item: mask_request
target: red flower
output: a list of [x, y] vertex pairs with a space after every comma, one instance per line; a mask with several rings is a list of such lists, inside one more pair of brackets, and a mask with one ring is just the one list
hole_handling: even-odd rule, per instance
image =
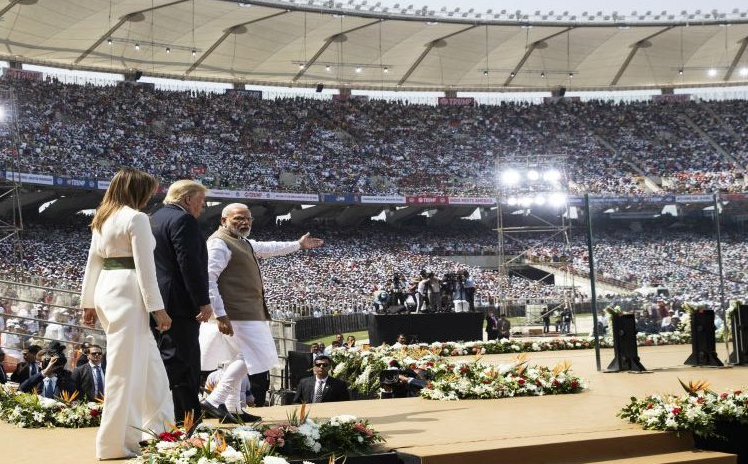
[[473, 346], [472, 351], [474, 354], [477, 353], [478, 353], [479, 349], [480, 348], [474, 347]]
[[554, 381], [552, 383], [553, 386], [556, 387], [560, 386], [560, 382], [558, 380], [554, 379]]
[[673, 408], [672, 413], [675, 415], [679, 414], [682, 410], [683, 409], [679, 408], [675, 407], [677, 408]]
[[571, 385], [572, 389], [577, 389], [579, 385], [577, 381], [576, 380], [572, 380]]
[[461, 366], [460, 373], [462, 374], [464, 374], [470, 371], [469, 370], [468, 368], [463, 366], [462, 368]]
[[484, 384], [489, 384], [490, 382], [490, 381], [486, 379], [481, 382]]
[[433, 362], [430, 362], [426, 363], [426, 366], [429, 367], [433, 367], [434, 365], [434, 363]]
[[727, 393], [722, 393], [720, 396], [720, 398], [724, 400], [725, 399], [729, 396], [728, 395]]
[[652, 405], [651, 403], [647, 405], [646, 408], [648, 410], [652, 409], [653, 407], [653, 403]]
[[389, 362], [389, 366], [391, 367], [394, 366], [397, 362], [396, 360], [392, 360]]
[[741, 395], [742, 393], [742, 391], [741, 390], [738, 390], [734, 391], [734, 394], [737, 395]]
[[525, 384], [525, 380], [524, 378], [520, 378], [519, 380], [518, 378], [518, 383], [519, 385], [523, 385]]
[[163, 432], [158, 435], [158, 436], [161, 441], [168, 442], [174, 442], [178, 441], [179, 436], [181, 436], [181, 432], [177, 431], [173, 433], [169, 432]]
[[93, 408], [89, 410], [91, 417], [98, 417], [100, 414], [100, 410]]

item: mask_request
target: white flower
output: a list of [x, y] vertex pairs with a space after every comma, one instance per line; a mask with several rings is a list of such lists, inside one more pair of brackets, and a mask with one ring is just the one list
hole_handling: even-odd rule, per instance
[[263, 464], [288, 464], [287, 460], [281, 457], [275, 456], [265, 456], [262, 461]]
[[198, 453], [198, 449], [193, 447], [186, 450], [181, 453], [181, 458], [183, 458], [187, 459], [193, 456]]
[[362, 436], [358, 435], [360, 436], [357, 436], [357, 439], [359, 443], [363, 443], [364, 440]]
[[263, 436], [260, 432], [248, 427], [237, 427], [231, 431], [231, 434], [238, 439], [245, 441], [260, 441]]
[[50, 398], [40, 397], [40, 403], [42, 407], [42, 408], [47, 409], [53, 408], [57, 406], [59, 402], [55, 400]]
[[337, 425], [351, 422], [355, 422], [357, 419], [357, 417], [352, 415], [341, 415], [331, 418], [330, 421], [331, 423], [335, 422], [334, 426], [335, 425]]
[[161, 441], [156, 444], [156, 448], [160, 451], [177, 447], [180, 445], [176, 442], [171, 442]]
[[230, 446], [227, 446], [225, 450], [221, 453], [221, 457], [225, 460], [230, 463], [238, 463], [243, 461], [243, 455], [239, 452]]

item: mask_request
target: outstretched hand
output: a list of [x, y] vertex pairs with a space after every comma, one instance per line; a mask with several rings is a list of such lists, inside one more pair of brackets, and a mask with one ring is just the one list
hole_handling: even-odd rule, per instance
[[324, 240], [310, 236], [310, 233], [307, 233], [298, 240], [302, 249], [310, 249], [318, 247], [324, 245]]

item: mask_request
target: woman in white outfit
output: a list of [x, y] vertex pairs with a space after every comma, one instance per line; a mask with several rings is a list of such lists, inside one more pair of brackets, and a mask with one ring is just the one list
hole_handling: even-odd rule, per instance
[[157, 284], [153, 251], [155, 244], [147, 215], [138, 211], [144, 207], [155, 191], [157, 184], [152, 176], [134, 169], [123, 169], [114, 176], [92, 221], [92, 239], [83, 284], [81, 304], [84, 310], [84, 323], [92, 327], [98, 318], [106, 334], [108, 364], [105, 378], [103, 415], [96, 442], [96, 454], [99, 459], [112, 459], [130, 457], [140, 454], [139, 442], [144, 438], [142, 430], [164, 431], [167, 422], [174, 422], [173, 404], [168, 385], [167, 375], [154, 338], [149, 328], [149, 314], [153, 315], [159, 331], [168, 330], [172, 322], [166, 313]]

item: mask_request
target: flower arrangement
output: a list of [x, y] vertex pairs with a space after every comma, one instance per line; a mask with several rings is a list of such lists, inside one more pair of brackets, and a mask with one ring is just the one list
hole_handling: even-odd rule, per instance
[[[467, 342], [461, 343], [455, 342], [409, 345], [396, 348], [385, 345], [364, 350], [358, 348], [333, 350], [331, 356], [335, 365], [332, 375], [348, 382], [352, 390], [365, 395], [371, 394], [379, 389], [379, 375], [383, 370], [391, 367], [396, 363], [403, 368], [432, 370], [435, 364], [448, 357], [493, 354], [520, 353], [567, 350], [590, 349], [594, 347], [594, 340], [587, 338], [560, 338], [542, 341], [500, 340]], [[679, 332], [669, 332], [657, 334], [638, 333], [637, 340], [639, 345], [651, 346], [690, 343], [690, 335]], [[612, 339], [604, 339], [600, 342], [602, 347], [612, 347]]]
[[538, 396], [550, 394], [577, 393], [584, 389], [583, 381], [578, 377], [570, 373], [570, 365], [567, 361], [552, 368], [543, 366], [529, 365], [524, 356], [520, 356], [514, 363], [498, 366], [488, 365], [477, 360], [470, 362], [459, 362], [455, 363], [441, 362], [435, 365], [433, 371], [434, 379], [421, 390], [421, 396], [428, 399], [441, 400], [476, 399], [489, 399], [519, 396]]
[[688, 431], [699, 437], [708, 437], [717, 436], [716, 427], [717, 422], [739, 423], [744, 425], [748, 424], [748, 393], [738, 390], [724, 392], [720, 394], [710, 391], [706, 382], [698, 382], [680, 383], [687, 392], [681, 396], [652, 394], [642, 399], [632, 397], [630, 403], [623, 408], [617, 415], [622, 418], [641, 425], [646, 429], [652, 430], [675, 431]]
[[275, 424], [258, 424], [227, 429], [218, 429], [201, 423], [191, 435], [186, 432], [191, 425], [188, 419], [185, 428], [171, 427], [170, 431], [159, 434], [151, 432], [154, 438], [143, 445], [143, 455], [135, 459], [138, 464], [218, 464], [229, 463], [252, 464], [288, 464], [288, 458], [317, 458], [370, 453], [375, 444], [384, 440], [366, 421], [349, 415], [336, 416], [326, 420], [309, 419], [307, 405], [302, 405], [300, 413], [295, 409], [286, 422]]
[[0, 385], [0, 419], [23, 428], [49, 428], [58, 427], [71, 428], [94, 427], [100, 424], [103, 404], [98, 402], [86, 402], [78, 401], [78, 392], [70, 394], [63, 392], [62, 396], [58, 399], [45, 398], [33, 393], [24, 393], [4, 385]]

